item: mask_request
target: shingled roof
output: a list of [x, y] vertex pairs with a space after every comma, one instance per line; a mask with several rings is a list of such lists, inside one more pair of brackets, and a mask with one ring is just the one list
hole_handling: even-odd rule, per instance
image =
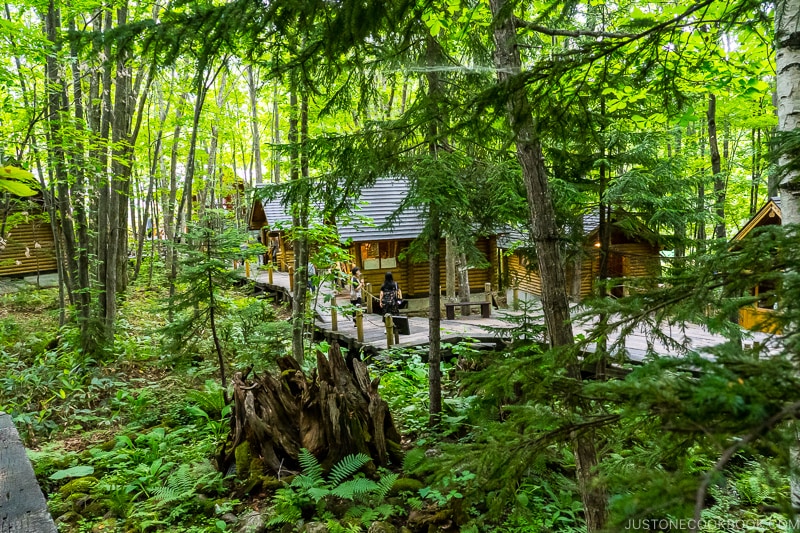
[[384, 227], [407, 196], [409, 191], [409, 184], [407, 179], [399, 177], [388, 177], [379, 179], [373, 186], [362, 190], [357, 203], [358, 207], [352, 219], [340, 222], [338, 226], [339, 235], [342, 240], [369, 241], [400, 239], [413, 239], [420, 235], [424, 227], [425, 221], [424, 213], [420, 208], [412, 207], [407, 208], [394, 219], [389, 227]]
[[[385, 177], [377, 180], [374, 185], [363, 189], [355, 203], [357, 207], [350, 217], [344, 217], [337, 224], [339, 234], [342, 241], [351, 239], [357, 242], [402, 239], [413, 239], [420, 235], [425, 225], [424, 212], [419, 207], [408, 207], [394, 218], [389, 225], [389, 220], [408, 195], [410, 182], [404, 177]], [[282, 197], [269, 200], [256, 200], [251, 215], [251, 228], [259, 220], [265, 223], [267, 227], [271, 228], [280, 223], [291, 224], [293, 218], [281, 203]], [[260, 219], [261, 215], [259, 208], [263, 211], [264, 221]]]

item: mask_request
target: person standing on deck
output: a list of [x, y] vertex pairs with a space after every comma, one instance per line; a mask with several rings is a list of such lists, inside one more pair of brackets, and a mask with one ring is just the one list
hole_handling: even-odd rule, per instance
[[398, 300], [402, 299], [402, 294], [398, 285], [394, 280], [391, 272], [387, 272], [382, 287], [381, 285], [379, 300], [383, 315], [387, 314], [387, 313], [394, 316], [399, 314]]
[[[362, 304], [362, 300], [363, 280], [360, 268], [356, 266], [351, 270], [350, 287], [350, 302], [354, 307], [360, 308]], [[354, 310], [353, 320], [356, 325], [355, 315], [356, 311]]]

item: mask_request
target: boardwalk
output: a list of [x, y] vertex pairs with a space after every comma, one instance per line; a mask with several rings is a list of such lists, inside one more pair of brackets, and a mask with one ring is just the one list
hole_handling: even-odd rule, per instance
[[[375, 353], [387, 348], [386, 332], [381, 316], [373, 314], [364, 314], [363, 324], [364, 342], [359, 344], [356, 339], [357, 331], [350, 317], [338, 317], [337, 331], [332, 330], [330, 303], [325, 303], [326, 297], [334, 295], [330, 289], [322, 289], [322, 293], [315, 301], [317, 316], [316, 327], [325, 338], [338, 340], [342, 344]], [[521, 314], [518, 310], [492, 309], [492, 317], [483, 319], [479, 314], [441, 321], [442, 342], [456, 342], [463, 339], [473, 339], [479, 342], [501, 342], [503, 338], [507, 338], [515, 326], [513, 319]], [[683, 327], [668, 328], [662, 332], [680, 344], [695, 350], [700, 350], [727, 342], [724, 337], [712, 334], [700, 326], [689, 324]], [[625, 351], [631, 361], [642, 361], [650, 350], [665, 356], [679, 355], [676, 349], [650, 339], [643, 330], [639, 329], [625, 339]], [[408, 317], [410, 334], [399, 336], [399, 347], [412, 347], [428, 345], [428, 318]], [[251, 277], [269, 290], [282, 290], [289, 295], [289, 275], [284, 272], [273, 272], [272, 285], [268, 285], [268, 273], [255, 271]], [[586, 333], [592, 328], [590, 322], [574, 325], [575, 334]], [[348, 296], [337, 295], [335, 301], [338, 306], [349, 304]], [[751, 333], [752, 342], [765, 342], [766, 334]], [[612, 343], [617, 340], [612, 334], [608, 341]]]
[[0, 533], [56, 533], [57, 529], [48, 511], [46, 503], [17, 432], [9, 415], [0, 412]]

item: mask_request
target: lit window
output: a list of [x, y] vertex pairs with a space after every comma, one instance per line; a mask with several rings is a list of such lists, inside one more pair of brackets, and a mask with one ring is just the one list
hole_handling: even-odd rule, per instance
[[396, 268], [397, 264], [397, 250], [398, 246], [397, 242], [391, 241], [389, 242], [372, 242], [360, 244], [360, 251], [364, 270], [389, 269]]

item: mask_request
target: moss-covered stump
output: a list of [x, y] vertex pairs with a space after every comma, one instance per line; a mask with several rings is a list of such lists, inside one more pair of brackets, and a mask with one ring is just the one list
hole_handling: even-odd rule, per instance
[[298, 456], [301, 449], [306, 447], [327, 470], [349, 454], [364, 453], [372, 457], [371, 468], [401, 462], [400, 436], [395, 427], [387, 404], [378, 393], [379, 377], [371, 380], [365, 364], [357, 359], [352, 359], [352, 368], [348, 367], [337, 344], [333, 344], [327, 355], [317, 352], [317, 367], [307, 377], [293, 358], [285, 357], [278, 361], [280, 372], [277, 376], [268, 374], [247, 381], [247, 374], [236, 373], [233, 379], [234, 387], [231, 437], [227, 444], [222, 466], [224, 472], [233, 462], [244, 463], [242, 444], [247, 443], [249, 454], [262, 460], [266, 472], [275, 474], [279, 479], [299, 470]]

